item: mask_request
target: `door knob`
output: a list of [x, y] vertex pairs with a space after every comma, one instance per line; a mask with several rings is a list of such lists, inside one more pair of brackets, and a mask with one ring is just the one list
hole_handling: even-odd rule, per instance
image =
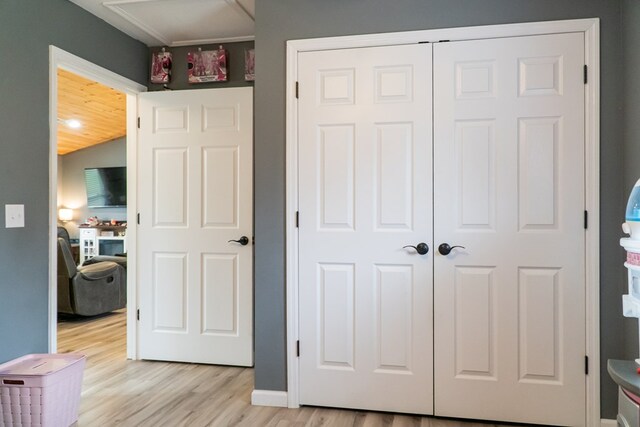
[[429, 250], [429, 248], [427, 244], [425, 243], [419, 243], [419, 244], [415, 246], [409, 245], [402, 247], [405, 248], [414, 248], [418, 254], [423, 255], [427, 254]]
[[249, 242], [249, 241], [248, 237], [244, 236], [243, 235], [240, 239], [236, 240], [230, 240], [227, 242], [235, 242], [240, 244], [244, 246], [248, 244]]
[[441, 243], [443, 244], [439, 245], [438, 250], [441, 255], [447, 255], [455, 248], [460, 248], [465, 249], [465, 247], [461, 246], [451, 246], [447, 243]]

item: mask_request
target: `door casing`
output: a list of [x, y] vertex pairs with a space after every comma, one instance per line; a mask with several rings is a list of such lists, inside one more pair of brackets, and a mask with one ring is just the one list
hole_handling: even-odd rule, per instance
[[287, 41], [286, 90], [286, 277], [287, 331], [287, 392], [279, 392], [277, 397], [270, 391], [253, 390], [252, 403], [278, 406], [299, 407], [299, 380], [297, 350], [297, 343], [299, 339], [298, 270], [298, 229], [296, 225], [296, 216], [298, 209], [298, 123], [296, 89], [298, 70], [298, 53], [308, 51], [408, 44], [414, 43], [511, 37], [570, 32], [583, 32], [585, 39], [585, 64], [588, 68], [589, 77], [585, 90], [585, 208], [589, 214], [589, 226], [586, 232], [586, 322], [585, 326], [586, 342], [585, 355], [589, 357], [589, 373], [586, 377], [587, 412], [585, 425], [592, 426], [600, 425], [600, 381], [599, 248], [599, 199], [600, 120], [599, 53], [599, 18], [587, 19], [496, 25], [391, 33], [295, 40]]

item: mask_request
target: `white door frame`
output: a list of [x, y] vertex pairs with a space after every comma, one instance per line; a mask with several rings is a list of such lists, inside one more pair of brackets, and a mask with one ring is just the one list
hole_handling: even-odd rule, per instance
[[296, 213], [298, 209], [298, 123], [296, 89], [298, 70], [298, 53], [308, 51], [395, 45], [446, 40], [452, 41], [537, 35], [554, 33], [583, 32], [585, 37], [585, 62], [589, 71], [588, 82], [585, 87], [585, 208], [589, 213], [589, 226], [586, 232], [586, 346], [585, 353], [589, 358], [589, 373], [586, 377], [587, 410], [586, 426], [600, 426], [600, 382], [599, 247], [599, 225], [600, 221], [599, 208], [600, 111], [599, 18], [586, 19], [482, 26], [323, 38], [287, 41], [286, 98], [286, 299], [287, 309], [287, 392], [280, 394], [278, 398], [269, 400], [269, 392], [254, 390], [254, 404], [261, 400], [284, 406], [284, 400], [291, 409], [299, 406], [299, 375], [296, 351], [299, 337], [298, 312], [298, 229], [296, 225]]
[[136, 177], [137, 129], [136, 121], [137, 115], [137, 94], [147, 91], [146, 87], [50, 44], [49, 51], [49, 140], [49, 261], [49, 315], [48, 344], [49, 352], [53, 353], [57, 352], [57, 211], [57, 130], [58, 126], [57, 117], [58, 103], [57, 99], [58, 85], [57, 72], [58, 68], [63, 69], [126, 93], [127, 137], [127, 182], [128, 192], [127, 215], [128, 221], [127, 236], [128, 261], [127, 274], [127, 306], [131, 309], [127, 310], [127, 359], [137, 359], [137, 331], [136, 310], [131, 308], [137, 307], [136, 230], [135, 220], [137, 211], [136, 191], [137, 187]]

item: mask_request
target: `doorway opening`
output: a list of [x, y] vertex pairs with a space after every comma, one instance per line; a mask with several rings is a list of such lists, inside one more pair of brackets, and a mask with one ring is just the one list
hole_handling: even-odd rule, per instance
[[[110, 282], [119, 281], [121, 286], [117, 301], [109, 307], [86, 303], [81, 307], [75, 302], [62, 309], [62, 313], [89, 316], [120, 310], [114, 317], [120, 320], [114, 323], [126, 328], [126, 357], [136, 359], [135, 310], [122, 311], [124, 300], [128, 307], [136, 307], [136, 290], [135, 227], [129, 227], [123, 232], [126, 218], [134, 218], [136, 208], [135, 155], [136, 139], [135, 122], [137, 94], [146, 91], [145, 87], [56, 47], [50, 45], [50, 86], [49, 101], [50, 123], [50, 161], [49, 216], [50, 220], [49, 273], [49, 352], [58, 352], [58, 314], [59, 310], [58, 273], [59, 231], [67, 241], [66, 251], [70, 259], [69, 267], [74, 276], [78, 273], [78, 264], [87, 263], [89, 259], [99, 254], [100, 242], [122, 241], [122, 251], [128, 253], [126, 274], [122, 273], [123, 266], [116, 266], [117, 274], [106, 279]], [[100, 116], [95, 103], [89, 98], [81, 96], [71, 99], [70, 87], [84, 86], [77, 93], [90, 93], [88, 87], [94, 87], [101, 91], [119, 94], [126, 141], [115, 136], [104, 136], [106, 145], [101, 144], [93, 148], [84, 148], [84, 153], [75, 154], [67, 152], [68, 159], [59, 159], [59, 150], [72, 149], [88, 136], [80, 132], [65, 136], [70, 133], [70, 126], [84, 126], [70, 117], [74, 111]], [[98, 168], [85, 164], [85, 158], [94, 157], [86, 154], [96, 149], [95, 158], [106, 161], [105, 153], [115, 149], [124, 163], [126, 182], [125, 187], [129, 189], [125, 203], [105, 199], [89, 201], [86, 196], [86, 186], [92, 176], [84, 171]], [[89, 211], [88, 206], [103, 206], [102, 214]], [[72, 185], [67, 186], [68, 191], [64, 191], [65, 171]], [[100, 132], [107, 134], [113, 126], [102, 126]], [[80, 350], [66, 345], [61, 351]], [[98, 217], [100, 224], [95, 221], [87, 221], [89, 216]], [[99, 177], [110, 175], [104, 171], [93, 174]], [[95, 227], [77, 227], [85, 222]], [[91, 240], [87, 234], [87, 230], [94, 234]], [[114, 245], [103, 245], [106, 250]]]
[[[126, 204], [126, 153], [127, 145], [126, 122], [126, 93], [58, 67], [57, 113], [57, 187], [58, 235], [57, 272], [58, 352], [80, 352], [91, 355], [101, 343], [108, 344], [107, 353], [124, 360], [126, 351], [126, 233], [127, 227]], [[92, 329], [92, 334], [78, 334]]]

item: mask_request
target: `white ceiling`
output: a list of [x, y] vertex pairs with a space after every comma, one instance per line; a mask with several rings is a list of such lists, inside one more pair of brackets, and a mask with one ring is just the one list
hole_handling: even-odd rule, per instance
[[70, 0], [125, 33], [149, 46], [179, 46], [253, 40], [254, 34], [255, 0], [83, 0]]

